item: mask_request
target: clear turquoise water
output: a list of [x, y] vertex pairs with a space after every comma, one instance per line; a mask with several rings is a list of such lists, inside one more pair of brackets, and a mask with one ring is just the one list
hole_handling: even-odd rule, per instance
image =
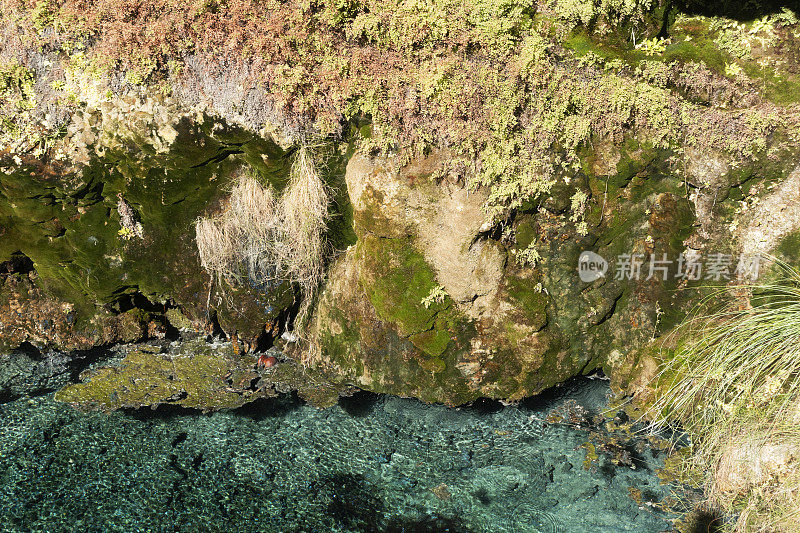
[[629, 487], [639, 488], [648, 500], [661, 500], [671, 492], [654, 475], [660, 459], [648, 450], [636, 456], [636, 468], [615, 465], [602, 455], [596, 469], [584, 469], [586, 431], [543, 423], [547, 411], [569, 399], [594, 409], [604, 404], [607, 388], [604, 382], [587, 380], [566, 385], [553, 395], [522, 407], [448, 409], [407, 399], [361, 395], [324, 411], [306, 406], [289, 396], [253, 405], [237, 412], [207, 414], [149, 410], [115, 414], [81, 413], [54, 401], [51, 394], [8, 401], [0, 406], [0, 521], [3, 531], [215, 531], [326, 532], [333, 531], [570, 532], [656, 532], [670, 529], [669, 517], [648, 505], [638, 506], [629, 495]]

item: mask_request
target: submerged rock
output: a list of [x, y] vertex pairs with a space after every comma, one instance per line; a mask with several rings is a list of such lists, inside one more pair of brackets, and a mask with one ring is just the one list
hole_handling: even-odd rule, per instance
[[308, 372], [276, 351], [270, 356], [284, 360], [267, 369], [259, 368], [257, 355], [241, 353], [233, 343], [220, 341], [210, 343], [199, 337], [189, 341], [172, 343], [164, 347], [149, 345], [133, 345], [124, 351], [124, 357], [110, 365], [100, 365], [83, 371], [80, 376], [81, 382], [69, 384], [57, 392], [55, 399], [85, 410], [99, 410], [107, 412], [125, 408], [150, 407], [154, 409], [163, 404], [203, 410], [233, 409], [258, 399], [274, 397], [279, 393], [297, 391], [312, 404], [322, 407], [335, 404], [341, 394], [351, 392], [347, 386], [333, 384], [320, 375]]
[[73, 358], [62, 352], [52, 352], [40, 353], [34, 349], [16, 350], [7, 354], [0, 355], [0, 401], [7, 401], [13, 398], [43, 394], [56, 390], [70, 383], [71, 379], [71, 362]]
[[259, 377], [255, 370], [255, 359], [251, 356], [237, 356], [229, 343], [207, 344], [203, 341], [192, 341], [177, 346], [165, 353], [157, 349], [144, 347], [131, 350], [117, 365], [97, 368], [85, 371], [81, 375], [82, 383], [68, 385], [56, 394], [56, 399], [82, 409], [111, 411], [122, 408], [156, 407], [161, 404], [172, 404], [203, 410], [239, 407], [260, 397], [267, 397], [276, 395], [271, 389], [259, 389], [252, 385]]

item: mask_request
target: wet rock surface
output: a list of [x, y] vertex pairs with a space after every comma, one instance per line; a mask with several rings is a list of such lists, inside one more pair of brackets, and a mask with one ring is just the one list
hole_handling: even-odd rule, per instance
[[[241, 352], [237, 344], [219, 339], [197, 337], [191, 340], [116, 346], [106, 359], [83, 365], [82, 372], [73, 371], [74, 383], [65, 383], [55, 396], [55, 400], [67, 403], [80, 410], [109, 412], [120, 409], [157, 408], [162, 405], [209, 411], [237, 408], [256, 400], [275, 397], [280, 393], [296, 392], [312, 405], [323, 407], [335, 404], [341, 394], [352, 394], [352, 388], [339, 382], [328, 381], [323, 374], [307, 370], [275, 349], [259, 354], [246, 354]], [[27, 363], [28, 373], [35, 372], [39, 366], [24, 360], [23, 366]], [[262, 364], [267, 358], [272, 360], [269, 366]]]

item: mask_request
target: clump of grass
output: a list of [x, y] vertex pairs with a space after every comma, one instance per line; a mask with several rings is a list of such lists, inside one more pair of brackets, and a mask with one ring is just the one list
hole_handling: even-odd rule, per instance
[[246, 277], [259, 284], [279, 278], [277, 270], [269, 267], [275, 263], [277, 250], [274, 243], [281, 241], [282, 226], [277, 202], [271, 188], [263, 186], [253, 177], [245, 175], [240, 178], [232, 190], [225, 210], [215, 217], [198, 219], [195, 224], [197, 246], [202, 266], [220, 281], [233, 285], [244, 283]]
[[284, 281], [298, 284], [305, 298], [296, 324], [302, 324], [318, 287], [323, 280], [326, 251], [325, 232], [330, 200], [328, 190], [319, 176], [308, 148], [302, 147], [297, 152], [291, 168], [289, 184], [279, 199], [270, 186], [264, 186], [252, 176], [242, 175], [232, 190], [225, 210], [214, 217], [198, 219], [195, 224], [197, 246], [202, 266], [223, 285], [236, 286], [248, 282], [261, 286]]
[[280, 218], [284, 225], [285, 251], [281, 256], [286, 269], [293, 274], [293, 280], [310, 289], [319, 285], [322, 280], [325, 249], [324, 234], [328, 217], [329, 195], [325, 185], [318, 175], [316, 168], [308, 150], [304, 147], [298, 151], [291, 169], [289, 185], [279, 204]]
[[734, 531], [788, 531], [800, 523], [800, 474], [797, 463], [800, 458], [800, 309], [800, 272], [783, 263], [775, 261], [780, 276], [779, 281], [745, 288], [749, 295], [745, 304], [741, 298], [727, 298], [720, 291], [707, 299], [703, 308], [724, 301], [724, 310], [708, 313], [697, 312], [679, 328], [677, 346], [663, 366], [656, 383], [656, 397], [651, 413], [655, 428], [675, 422], [682, 427], [691, 444], [685, 468], [702, 480], [711, 503], [729, 516], [739, 516], [730, 525]]

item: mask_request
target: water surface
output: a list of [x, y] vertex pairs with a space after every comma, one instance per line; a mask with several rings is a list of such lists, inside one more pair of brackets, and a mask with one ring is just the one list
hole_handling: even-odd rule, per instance
[[[361, 394], [324, 411], [309, 407], [290, 396], [259, 402], [236, 412], [207, 414], [167, 410], [85, 414], [52, 400], [52, 394], [13, 400], [0, 405], [0, 521], [5, 531], [200, 531], [337, 532], [342, 531], [561, 532], [657, 532], [670, 529], [669, 516], [646, 502], [666, 498], [670, 491], [654, 475], [660, 460], [655, 451], [632, 452], [633, 465], [617, 465], [601, 452], [597, 461], [585, 468], [587, 431], [560, 424], [547, 424], [547, 412], [569, 400], [595, 410], [604, 404], [608, 386], [600, 380], [577, 380], [524, 407], [504, 407], [494, 404], [457, 409], [422, 404], [414, 400]], [[639, 489], [645, 501], [638, 503], [630, 496], [630, 488]]]

